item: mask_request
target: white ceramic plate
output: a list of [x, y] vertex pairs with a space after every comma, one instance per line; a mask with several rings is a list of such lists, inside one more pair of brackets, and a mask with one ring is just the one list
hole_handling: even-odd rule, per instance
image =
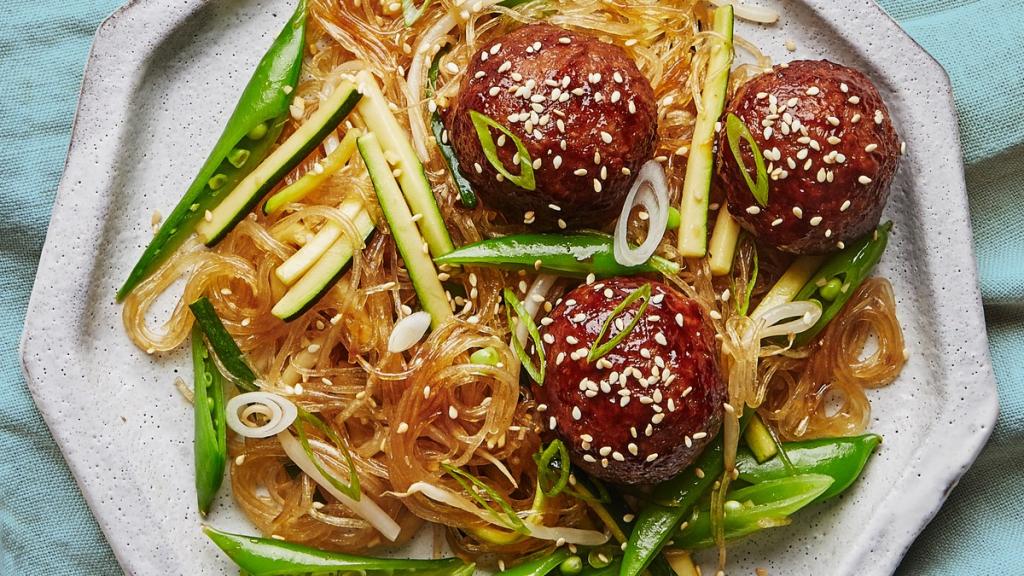
[[[150, 214], [171, 209], [197, 170], [255, 64], [291, 10], [287, 0], [136, 0], [109, 18], [100, 28], [89, 60], [69, 154], [31, 300], [22, 345], [23, 368], [36, 401], [124, 570], [130, 574], [230, 574], [235, 570], [200, 533], [193, 491], [191, 410], [171, 385], [178, 373], [189, 375], [189, 364], [183, 352], [151, 357], [138, 351], [124, 334], [113, 294], [150, 237]], [[874, 430], [886, 438], [862, 481], [838, 501], [800, 513], [793, 526], [767, 532], [731, 548], [733, 574], [750, 574], [758, 566], [772, 574], [887, 575], [893, 571], [909, 545], [928, 522], [989, 436], [996, 414], [996, 397], [979, 297], [951, 91], [945, 72], [870, 1], [792, 0], [774, 4], [784, 18], [771, 28], [742, 23], [737, 30], [779, 60], [824, 57], [863, 69], [878, 85], [909, 148], [886, 211], [897, 227], [879, 270], [894, 284], [911, 359], [896, 383], [873, 394]], [[222, 528], [253, 531], [223, 494], [209, 519]], [[797, 51], [788, 54], [783, 43], [794, 39]]]

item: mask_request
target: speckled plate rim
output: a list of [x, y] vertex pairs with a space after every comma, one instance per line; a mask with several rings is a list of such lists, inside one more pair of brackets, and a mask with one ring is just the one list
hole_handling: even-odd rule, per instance
[[[99, 28], [88, 61], [64, 173], [60, 183], [27, 314], [20, 350], [23, 371], [36, 403], [123, 569], [130, 574], [152, 574], [162, 563], [154, 554], [169, 552], [130, 541], [130, 535], [119, 530], [119, 511], [99, 504], [92, 481], [74, 447], [81, 440], [62, 425], [61, 412], [74, 406], [61, 384], [74, 374], [48, 372], [43, 352], [62, 348], [76, 350], [75, 333], [48, 329], [54, 318], [76, 318], [85, 312], [78, 303], [85, 301], [98, 256], [88, 243], [66, 242], [77, 237], [97, 238], [111, 208], [108, 195], [100, 193], [70, 205], [83, 179], [95, 174], [97, 165], [114, 165], [113, 149], [102, 144], [119, 141], [125, 128], [113, 119], [129, 105], [138, 76], [132, 73], [142, 67], [153, 50], [208, 0], [133, 0], [110, 16]], [[934, 221], [940, 213], [925, 209], [917, 216], [920, 223], [942, 224], [944, 236], [930, 245], [926, 258], [935, 265], [958, 262], [967, 281], [955, 289], [960, 300], [955, 343], [945, 342], [943, 349], [957, 350], [969, 368], [952, 367], [947, 374], [953, 382], [970, 384], [967, 402], [972, 408], [961, 414], [954, 411], [950, 397], [936, 416], [931, 441], [906, 464], [907, 472], [919, 475], [917, 491], [890, 495], [861, 532], [868, 535], [851, 543], [854, 549], [843, 564], [833, 566], [837, 574], [885, 575], [893, 573], [909, 546], [934, 515], [983, 446], [993, 427], [997, 412], [997, 393], [989, 358], [970, 228], [966, 193], [952, 91], [945, 70], [870, 0], [841, 3], [811, 0], [804, 3], [828, 21], [866, 19], [880, 28], [887, 49], [901, 54], [901, 63], [881, 64], [870, 53], [857, 55], [879, 66], [914, 66], [918, 75], [939, 79], [944, 91], [945, 109], [928, 118], [901, 118], [906, 126], [925, 119], [932, 124], [928, 133], [955, 152], [942, 151], [935, 142], [913, 143], [927, 153], [940, 153], [932, 178], [941, 178], [949, 193], [930, 200], [943, 205], [945, 212], [963, 215], [954, 222]], [[859, 45], [852, 29], [837, 30], [853, 46]]]

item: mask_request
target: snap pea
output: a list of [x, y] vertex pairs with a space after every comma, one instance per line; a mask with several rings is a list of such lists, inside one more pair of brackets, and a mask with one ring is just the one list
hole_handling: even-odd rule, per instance
[[558, 547], [554, 551], [542, 553], [519, 564], [518, 564], [499, 573], [508, 576], [544, 576], [562, 564], [562, 563], [572, 555], [565, 547]]
[[194, 373], [194, 448], [195, 482], [198, 507], [201, 515], [206, 515], [213, 500], [222, 483], [227, 453], [225, 402], [222, 376], [214, 363], [198, 326], [193, 326], [192, 335], [192, 350]]
[[[704, 450], [694, 463], [678, 475], [656, 486], [652, 492], [650, 501], [640, 510], [623, 557], [620, 576], [637, 576], [659, 556], [661, 551], [690, 510], [724, 471], [723, 439], [720, 433]], [[752, 412], [746, 409], [740, 420], [740, 433], [744, 433]]]
[[[458, 192], [461, 203], [468, 208], [475, 208], [478, 202], [477, 196], [470, 183], [463, 175], [458, 158], [448, 138], [447, 132], [440, 115], [439, 109], [432, 113], [430, 122], [432, 131], [439, 149], [452, 177], [453, 182]], [[447, 45], [437, 53], [432, 62], [428, 74], [428, 83], [427, 98], [432, 97], [435, 91], [441, 58], [450, 51], [450, 46]]]
[[797, 335], [794, 342], [794, 346], [801, 346], [813, 340], [841, 310], [878, 262], [886, 247], [892, 222], [887, 222], [879, 227], [871, 234], [847, 247], [827, 260], [795, 296], [793, 300], [817, 300], [822, 306], [822, 315], [816, 324], [809, 329]]
[[[768, 481], [731, 491], [726, 494], [723, 520], [726, 540], [733, 540], [763, 529], [789, 524], [789, 516], [814, 501], [834, 483], [833, 477], [820, 474], [801, 474]], [[680, 548], [690, 550], [715, 546], [715, 541], [712, 531], [710, 502], [694, 510], [689, 519], [675, 535], [674, 544]]]
[[520, 269], [530, 268], [566, 276], [584, 277], [592, 273], [599, 277], [606, 277], [658, 272], [669, 274], [679, 273], [679, 265], [673, 262], [657, 256], [652, 257], [647, 263], [632, 267], [622, 266], [615, 261], [612, 236], [594, 232], [578, 232], [567, 234], [545, 233], [518, 234], [484, 240], [461, 247], [434, 260], [439, 264], [461, 265], [465, 264]]
[[306, 0], [299, 0], [294, 13], [262, 59], [244, 90], [217, 143], [180, 201], [161, 226], [115, 296], [119, 302], [149, 276], [190, 236], [207, 211], [213, 208], [250, 172], [267, 156], [282, 130], [292, 98], [289, 94], [297, 85], [304, 50], [306, 11]]
[[675, 477], [661, 484], [654, 490], [652, 501], [641, 508], [630, 536], [621, 565], [620, 576], [637, 576], [654, 561], [691, 508], [710, 487], [721, 473], [724, 465], [720, 436], [701, 455], [694, 464]]
[[[793, 473], [802, 474], [822, 474], [830, 476], [834, 481], [830, 487], [816, 498], [815, 502], [828, 499], [844, 491], [858, 478], [874, 450], [881, 442], [882, 438], [874, 433], [851, 437], [827, 438], [796, 442], [783, 443], [782, 446], [793, 467]], [[748, 448], [741, 448], [737, 454], [737, 469], [740, 480], [756, 484], [785, 477], [791, 474], [780, 458], [773, 458], [760, 464]]]
[[236, 563], [243, 572], [252, 576], [286, 576], [304, 574], [350, 573], [377, 576], [402, 576], [406, 575], [439, 576], [470, 576], [476, 565], [466, 563], [457, 558], [432, 560], [396, 559], [382, 559], [325, 551], [284, 541], [223, 532], [205, 525], [202, 530], [220, 549]]
[[237, 344], [225, 328], [208, 299], [204, 296], [198, 299], [189, 306], [196, 320], [196, 324], [205, 336], [211, 348], [225, 369], [234, 377], [236, 385], [244, 391], [253, 391], [257, 389], [256, 381], [258, 376], [249, 365]]

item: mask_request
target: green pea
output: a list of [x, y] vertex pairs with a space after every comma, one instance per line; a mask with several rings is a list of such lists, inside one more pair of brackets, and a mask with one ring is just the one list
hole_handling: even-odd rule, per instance
[[265, 122], [255, 125], [247, 134], [247, 138], [254, 140], [259, 140], [263, 138], [267, 133], [269, 129]]
[[216, 174], [208, 180], [208, 186], [213, 190], [217, 190], [224, 186], [228, 178], [225, 174]]
[[673, 207], [669, 207], [668, 212], [668, 218], [666, 226], [667, 230], [676, 230], [680, 227], [681, 223], [681, 213], [677, 208]]
[[499, 363], [500, 357], [496, 349], [492, 347], [486, 347], [477, 350], [472, 353], [470, 357], [470, 361], [475, 364], [481, 364], [495, 366]]
[[831, 302], [838, 296], [842, 286], [841, 280], [837, 278], [833, 278], [819, 289], [819, 294], [822, 299]]
[[227, 160], [236, 168], [241, 168], [246, 163], [250, 156], [250, 151], [245, 149], [233, 149], [227, 156]]
[[573, 555], [563, 561], [559, 566], [560, 573], [566, 576], [574, 576], [580, 573], [583, 568], [583, 561], [579, 556]]

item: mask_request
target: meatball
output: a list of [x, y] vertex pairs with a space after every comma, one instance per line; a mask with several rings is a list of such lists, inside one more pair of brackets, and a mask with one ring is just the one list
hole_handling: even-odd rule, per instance
[[[635, 278], [612, 278], [599, 283], [582, 285], [565, 296], [542, 323], [547, 368], [543, 386], [533, 385], [541, 420], [550, 433], [565, 441], [574, 464], [597, 478], [620, 484], [652, 484], [668, 479], [690, 464], [713, 438], [720, 426], [727, 391], [719, 376], [713, 327], [701, 305], [661, 283]], [[589, 364], [586, 357], [607, 318], [624, 299], [647, 282], [652, 286], [648, 307], [635, 326], [609, 353]], [[607, 341], [629, 325], [643, 302], [639, 298], [613, 321], [602, 341]]]
[[[489, 208], [503, 212], [510, 221], [532, 224], [539, 230], [572, 227], [604, 227], [619, 214], [636, 172], [655, 152], [658, 113], [651, 84], [621, 48], [589, 36], [546, 24], [527, 25], [484, 45], [472, 58], [464, 77], [456, 104], [447, 114], [450, 139], [467, 178]], [[503, 178], [485, 156], [471, 117], [470, 109], [487, 116], [509, 129], [524, 145], [534, 166], [536, 186], [531, 192]], [[517, 149], [513, 141], [492, 129], [499, 159], [510, 173], [519, 174]]]
[[[821, 253], [833, 251], [877, 227], [901, 153], [901, 145], [884, 102], [870, 80], [859, 71], [826, 61], [796, 61], [779, 65], [742, 86], [727, 107], [726, 114], [735, 114], [749, 129], [763, 156], [770, 176], [767, 206], [759, 206], [744, 180], [742, 170], [731, 153], [725, 128], [719, 133], [717, 179], [725, 193], [730, 214], [762, 241], [790, 253]], [[755, 179], [753, 155], [744, 142], [742, 156], [751, 178]]]

